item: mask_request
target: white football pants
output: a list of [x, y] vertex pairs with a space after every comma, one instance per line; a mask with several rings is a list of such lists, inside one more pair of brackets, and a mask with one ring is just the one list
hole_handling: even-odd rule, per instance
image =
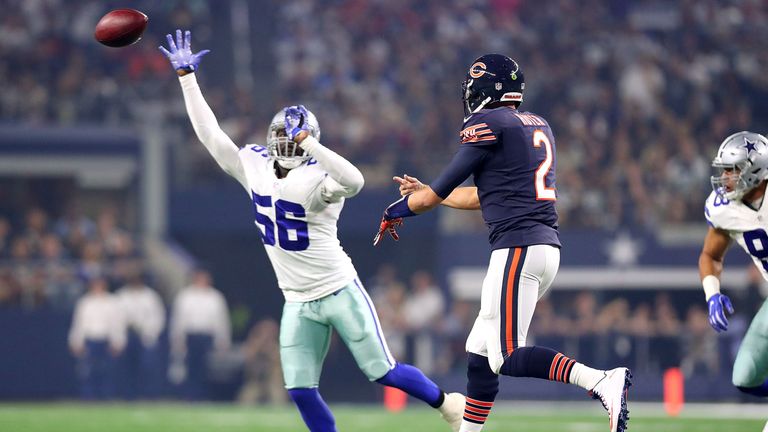
[[537, 301], [544, 295], [551, 285], [559, 268], [560, 254], [559, 248], [549, 245], [534, 245], [530, 246], [493, 250], [489, 265], [482, 287], [480, 311], [466, 342], [466, 351], [488, 357], [491, 369], [497, 374], [505, 359], [518, 347], [526, 346], [526, 339]]

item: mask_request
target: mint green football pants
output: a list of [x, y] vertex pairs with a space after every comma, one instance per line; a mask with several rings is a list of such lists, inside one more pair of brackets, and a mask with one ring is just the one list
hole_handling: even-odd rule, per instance
[[356, 280], [335, 293], [314, 301], [306, 302], [286, 302], [283, 309], [280, 332], [280, 351], [285, 387], [289, 389], [318, 387], [322, 366], [329, 347], [332, 329], [336, 330], [342, 340], [352, 353], [360, 369], [372, 381], [379, 379], [395, 366], [395, 361], [388, 348], [373, 303], [359, 281]]
[[746, 387], [756, 387], [762, 385], [768, 378], [768, 300], [766, 300], [753, 319], [738, 351], [733, 370], [732, 382], [735, 386]]

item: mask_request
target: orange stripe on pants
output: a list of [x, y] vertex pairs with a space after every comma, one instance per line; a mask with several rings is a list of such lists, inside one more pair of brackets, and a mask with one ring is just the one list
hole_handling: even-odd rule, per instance
[[522, 249], [520, 248], [515, 248], [512, 262], [509, 271], [507, 281], [507, 294], [505, 299], [506, 313], [506, 323], [505, 336], [507, 347], [507, 355], [510, 355], [514, 349], [513, 342], [515, 335], [513, 335], [513, 319], [515, 318], [513, 308], [513, 302], [515, 287], [515, 280], [517, 268]]

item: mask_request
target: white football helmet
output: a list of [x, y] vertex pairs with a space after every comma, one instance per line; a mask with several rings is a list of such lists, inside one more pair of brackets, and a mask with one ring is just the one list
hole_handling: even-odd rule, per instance
[[[267, 134], [267, 148], [271, 157], [275, 158], [278, 164], [285, 169], [294, 169], [310, 159], [310, 156], [305, 154], [299, 145], [288, 138], [285, 132], [285, 110], [290, 107], [285, 107], [274, 115], [270, 124]], [[319, 141], [321, 132], [317, 119], [313, 113], [307, 110], [308, 114], [309, 134]]]
[[763, 180], [768, 179], [768, 139], [760, 134], [746, 131], [742, 131], [731, 135], [722, 142], [715, 157], [712, 162], [712, 166], [718, 170], [717, 175], [711, 177], [711, 184], [716, 193], [730, 200], [740, 199], [747, 193], [760, 184]]

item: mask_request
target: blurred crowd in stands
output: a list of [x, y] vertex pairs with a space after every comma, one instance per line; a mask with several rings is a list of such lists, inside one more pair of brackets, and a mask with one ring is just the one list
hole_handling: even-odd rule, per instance
[[120, 225], [117, 207], [101, 208], [95, 218], [90, 218], [81, 212], [76, 205], [72, 205], [62, 216], [56, 217], [39, 207], [29, 208], [18, 221], [14, 221], [0, 213], [0, 304], [17, 304], [27, 308], [47, 304], [57, 308], [70, 309], [79, 296], [86, 291], [87, 282], [94, 278], [103, 278], [116, 286], [144, 273], [140, 253], [133, 235]]
[[[462, 0], [458, 1], [270, 0], [258, 5], [225, 0], [213, 9], [208, 1], [134, 2], [151, 17], [149, 29], [138, 45], [123, 49], [101, 48], [92, 38], [92, 26], [112, 2], [47, 0], [6, 0], [0, 27], [0, 78], [6, 84], [0, 100], [0, 118], [8, 122], [70, 124], [86, 122], [126, 126], [150, 114], [165, 119], [164, 130], [175, 151], [178, 172], [184, 181], [199, 182], [223, 175], [195, 139], [187, 121], [174, 73], [156, 48], [174, 28], [191, 28], [196, 49], [212, 48], [199, 73], [205, 94], [235, 143], [262, 142], [267, 122], [280, 106], [302, 102], [319, 115], [325, 142], [363, 167], [369, 188], [388, 187], [392, 174], [408, 172], [429, 182], [453, 153], [462, 116], [459, 85], [473, 59], [486, 52], [501, 52], [519, 60], [527, 80], [524, 108], [545, 116], [553, 127], [558, 142], [558, 207], [564, 226], [608, 227], [701, 221], [701, 205], [708, 191], [709, 161], [717, 145], [728, 133], [744, 129], [766, 131], [768, 81], [763, 74], [768, 58], [761, 45], [768, 33], [768, 4], [759, 1], [691, 0], [675, 2], [587, 1]], [[244, 25], [237, 25], [238, 14], [248, 14]]]
[[382, 168], [382, 184], [393, 174], [406, 170], [429, 181], [454, 149], [461, 121], [460, 84], [472, 59], [486, 52], [500, 52], [518, 59], [526, 75], [526, 92], [522, 108], [544, 115], [553, 127], [558, 144], [558, 208], [563, 226], [617, 227], [625, 224], [648, 226], [701, 219], [701, 205], [708, 191], [709, 161], [720, 141], [731, 132], [749, 128], [765, 131], [766, 122], [753, 114], [759, 110], [765, 115], [763, 100], [768, 84], [762, 72], [768, 58], [759, 45], [768, 32], [766, 3], [755, 1], [609, 2], [594, 0], [584, 2], [503, 0], [441, 2], [436, 0], [419, 2], [391, 1], [285, 2], [279, 11], [280, 34], [275, 43], [279, 92], [321, 107], [326, 132], [339, 140], [346, 153]]

